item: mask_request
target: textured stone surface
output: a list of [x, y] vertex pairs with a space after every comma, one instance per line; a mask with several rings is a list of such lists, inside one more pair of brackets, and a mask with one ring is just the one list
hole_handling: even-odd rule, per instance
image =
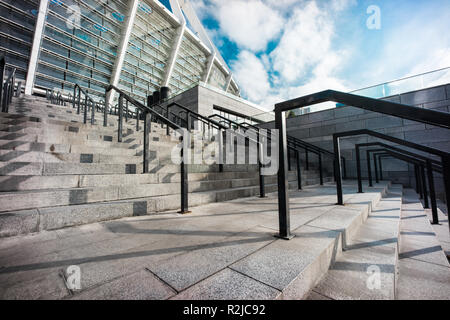
[[173, 290], [158, 279], [147, 270], [143, 270], [138, 272], [112, 281], [95, 288], [83, 292], [79, 294], [75, 294], [71, 299], [78, 300], [158, 300], [168, 299], [176, 293]]
[[280, 293], [279, 291], [255, 280], [229, 269], [226, 269], [197, 284], [175, 296], [173, 299], [186, 300], [257, 300], [276, 299]]

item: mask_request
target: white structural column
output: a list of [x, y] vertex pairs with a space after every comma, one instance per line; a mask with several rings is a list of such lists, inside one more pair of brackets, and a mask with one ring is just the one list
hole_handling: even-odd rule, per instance
[[[119, 82], [121, 73], [127, 50], [129, 41], [137, 12], [139, 0], [130, 0], [127, 15], [124, 21], [124, 26], [121, 33], [121, 40], [118, 48], [115, 62], [113, 67], [112, 74], [110, 82], [112, 85], [117, 86]], [[113, 96], [111, 90], [106, 98], [109, 105], [112, 103]]]
[[169, 84], [173, 71], [182, 41], [186, 25], [187, 24], [183, 21], [182, 23], [177, 29], [176, 35], [173, 47], [169, 57], [168, 63], [166, 67], [166, 71], [163, 79], [162, 86], [169, 86]]
[[172, 9], [173, 14], [177, 17], [180, 23], [179, 27], [177, 29], [176, 34], [171, 52], [168, 61], [163, 79], [162, 86], [168, 86], [173, 72], [178, 54], [183, 38], [186, 26], [186, 20], [184, 17], [182, 10], [180, 6], [179, 0], [170, 0], [170, 4]]
[[203, 75], [202, 80], [204, 83], [208, 83], [208, 82], [211, 72], [215, 59], [216, 55], [217, 54], [213, 51], [211, 55], [208, 57], [206, 67], [205, 72]]
[[230, 86], [232, 79], [232, 73], [230, 72], [226, 78], [225, 92], [228, 92], [228, 90]]
[[25, 94], [30, 95], [33, 93], [34, 82], [38, 61], [39, 55], [45, 23], [48, 7], [49, 0], [40, 0], [39, 10], [36, 23], [35, 30], [31, 52], [28, 69], [26, 82], [25, 87]]

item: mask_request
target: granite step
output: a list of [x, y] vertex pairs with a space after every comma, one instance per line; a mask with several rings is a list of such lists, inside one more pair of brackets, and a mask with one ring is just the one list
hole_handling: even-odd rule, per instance
[[309, 295], [308, 299], [351, 300], [394, 300], [397, 280], [398, 253], [402, 195], [402, 186], [396, 185], [390, 188], [388, 193], [371, 212], [366, 222], [360, 226], [359, 230], [353, 237], [349, 237], [349, 241], [343, 252], [338, 257], [322, 280], [317, 284]]
[[[0, 237], [9, 237], [18, 235], [57, 229], [85, 224], [111, 220], [126, 217], [146, 215], [158, 213], [170, 210], [180, 209], [180, 193], [176, 194], [172, 194], [139, 198], [135, 196], [131, 199], [127, 199], [116, 201], [106, 201], [95, 203], [40, 208], [27, 210], [11, 211], [0, 214]], [[239, 198], [252, 197], [259, 194], [259, 186], [250, 186], [248, 187], [232, 188], [193, 192], [189, 194], [189, 207], [192, 208], [199, 205], [216, 202], [221, 202]], [[271, 184], [266, 186], [266, 193], [276, 192], [277, 188], [277, 184]], [[297, 186], [296, 182], [289, 183], [291, 189], [295, 189]], [[180, 185], [176, 183], [176, 187], [179, 189]]]

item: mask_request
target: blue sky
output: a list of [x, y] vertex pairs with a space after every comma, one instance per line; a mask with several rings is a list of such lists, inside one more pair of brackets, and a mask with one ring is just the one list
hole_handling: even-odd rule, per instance
[[[190, 0], [213, 41], [232, 70], [234, 77], [242, 91], [242, 96], [268, 109], [272, 109], [274, 103], [325, 89], [332, 89], [348, 91], [416, 74], [450, 66], [450, 0], [244, 0]], [[381, 25], [379, 30], [368, 28], [366, 23], [371, 15], [366, 10], [375, 5], [380, 9]]]

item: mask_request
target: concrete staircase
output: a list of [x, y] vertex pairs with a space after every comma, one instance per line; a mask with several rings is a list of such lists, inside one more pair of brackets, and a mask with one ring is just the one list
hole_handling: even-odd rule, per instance
[[423, 300], [448, 300], [450, 296], [450, 264], [434, 231], [428, 216], [417, 195], [413, 190], [397, 186], [390, 189], [387, 195], [370, 214], [367, 220], [350, 240], [348, 245], [338, 257], [327, 273], [309, 294], [308, 299], [313, 300]]
[[[180, 200], [180, 166], [172, 164], [170, 157], [172, 148], [178, 143], [166, 135], [166, 129], [156, 124], [152, 125], [150, 148], [152, 161], [149, 174], [142, 174], [143, 132], [136, 132], [136, 120], [130, 120], [123, 125], [124, 135], [123, 142], [117, 143], [117, 117], [109, 116], [108, 127], [103, 127], [103, 115], [97, 112], [95, 125], [82, 123], [83, 115], [77, 115], [76, 110], [69, 106], [52, 105], [43, 98], [28, 96], [14, 99], [9, 114], [0, 114], [0, 238], [55, 229], [126, 217], [152, 214], [179, 208]], [[257, 167], [253, 165], [224, 165], [224, 172], [219, 172], [218, 165], [189, 165], [189, 206], [253, 196], [259, 194]], [[303, 185], [314, 185], [319, 183], [318, 170], [313, 168], [302, 173]], [[277, 191], [277, 176], [270, 176], [265, 179], [267, 193]], [[295, 171], [289, 173], [290, 187], [297, 188]], [[332, 181], [329, 173], [324, 181]]]

